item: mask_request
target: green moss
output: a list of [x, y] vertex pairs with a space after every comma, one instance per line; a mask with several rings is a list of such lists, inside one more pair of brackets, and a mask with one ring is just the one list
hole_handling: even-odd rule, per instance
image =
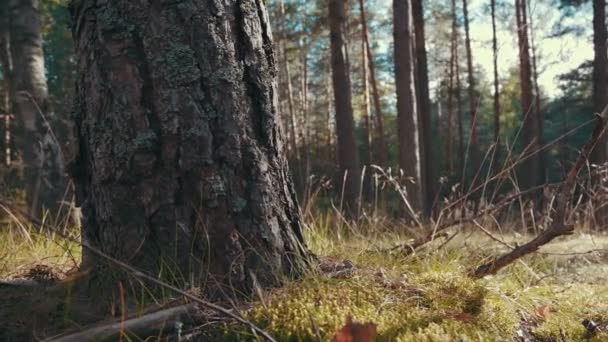
[[[484, 280], [471, 280], [466, 273], [480, 261], [479, 251], [463, 249], [461, 245], [436, 251], [429, 247], [432, 252], [406, 257], [397, 253], [382, 252], [370, 244], [370, 240], [378, 244], [394, 244], [395, 236], [382, 237], [349, 236], [316, 227], [307, 231], [311, 248], [317, 253], [355, 261], [359, 269], [350, 279], [332, 279], [313, 274], [300, 281], [288, 284], [283, 288], [268, 294], [263, 301], [255, 303], [244, 315], [269, 332], [279, 340], [298, 341], [317, 341], [315, 328], [324, 340], [329, 340], [344, 324], [348, 316], [357, 321], [376, 323], [380, 341], [496, 341], [511, 340], [522, 327], [541, 340], [559, 340], [565, 335], [568, 341], [586, 341], [586, 331], [581, 323], [584, 318], [606, 323], [608, 315], [608, 290], [604, 285], [562, 284], [558, 280], [542, 276], [566, 264], [545, 255], [532, 256], [512, 265], [498, 275]], [[376, 275], [380, 266], [390, 278], [405, 275], [408, 286], [390, 288]], [[536, 317], [536, 310], [544, 305], [549, 305], [551, 309], [547, 317]], [[592, 341], [606, 340], [606, 335], [593, 336]], [[486, 241], [473, 241], [474, 244], [485, 245]], [[522, 325], [522, 318], [529, 321]]]
[[[534, 334], [540, 338], [548, 340], [554, 340], [565, 337], [569, 341], [581, 341], [586, 340], [586, 330], [581, 322], [585, 319], [590, 319], [599, 323], [603, 323], [608, 322], [608, 288], [604, 285], [585, 285], [581, 284], [573, 287], [552, 286], [547, 288], [537, 288], [525, 297], [528, 301], [536, 303], [543, 303], [551, 306], [551, 311], [547, 318], [541, 321], [537, 328], [534, 329]], [[608, 340], [608, 334], [603, 333], [595, 336], [593, 340], [600, 341], [604, 341]]]
[[[479, 250], [492, 250], [493, 246], [478, 236], [467, 237], [466, 245], [456, 239], [440, 249], [441, 240], [410, 256], [382, 250], [405, 238], [393, 233], [362, 235], [334, 230], [330, 219], [317, 217], [316, 225], [306, 230], [309, 245], [316, 254], [352, 260], [358, 269], [346, 279], [329, 278], [312, 272], [301, 279], [262, 295], [262, 299], [250, 304], [242, 314], [281, 341], [317, 341], [317, 330], [323, 340], [329, 340], [344, 324], [347, 318], [376, 324], [380, 341], [509, 341], [523, 328], [541, 341], [608, 341], [608, 333], [589, 337], [581, 321], [589, 319], [601, 324], [608, 324], [608, 287], [600, 279], [603, 259], [597, 256], [596, 264], [590, 265], [591, 256], [581, 259], [540, 254], [525, 258], [504, 269], [498, 275], [481, 280], [471, 280], [466, 273], [485, 257]], [[12, 225], [13, 234], [0, 235], [0, 247], [7, 252], [0, 259], [0, 276], [14, 274], [7, 270], [42, 261], [71, 265], [72, 248], [77, 254], [78, 246], [70, 244], [59, 245], [32, 231], [33, 244], [15, 234], [19, 227]], [[207, 340], [255, 340], [249, 330], [230, 322], [224, 322], [208, 332]], [[221, 176], [209, 177], [208, 194], [220, 197], [225, 191]], [[184, 282], [173, 265], [167, 262], [160, 277], [173, 283]], [[608, 245], [608, 237], [594, 236], [593, 245]], [[574, 243], [585, 244], [583, 237], [573, 237]], [[406, 280], [393, 287], [387, 280]], [[233, 205], [235, 209], [241, 206], [237, 198]], [[142, 303], [149, 302], [142, 293]]]
[[460, 274], [443, 274], [431, 272], [412, 279], [408, 286], [399, 288], [386, 287], [381, 280], [372, 275], [355, 276], [351, 279], [336, 280], [313, 276], [300, 282], [293, 283], [272, 294], [268, 300], [253, 307], [246, 316], [269, 331], [281, 340], [315, 340], [314, 326], [316, 326], [324, 340], [329, 339], [344, 323], [349, 316], [358, 321], [377, 323], [380, 339], [385, 340], [416, 341], [447, 339], [458, 336], [470, 341], [479, 340], [480, 337], [508, 339], [515, 330], [517, 318], [513, 309], [494, 297], [487, 301], [488, 292], [483, 286], [470, 280]]

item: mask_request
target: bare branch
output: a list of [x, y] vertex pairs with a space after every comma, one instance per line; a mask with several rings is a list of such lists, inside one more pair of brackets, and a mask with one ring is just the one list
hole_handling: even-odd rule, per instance
[[556, 194], [554, 214], [555, 214], [549, 227], [532, 240], [489, 262], [480, 266], [470, 274], [472, 277], [477, 278], [495, 274], [501, 269], [524, 256], [537, 251], [540, 247], [560, 236], [572, 234], [574, 226], [566, 223], [566, 219], [567, 207], [575, 188], [577, 177], [586, 164], [591, 153], [600, 138], [604, 133], [606, 129], [606, 122], [608, 118], [608, 105], [601, 114], [596, 114], [595, 120], [596, 124], [595, 128], [590, 139], [583, 147], [576, 162], [563, 180]]

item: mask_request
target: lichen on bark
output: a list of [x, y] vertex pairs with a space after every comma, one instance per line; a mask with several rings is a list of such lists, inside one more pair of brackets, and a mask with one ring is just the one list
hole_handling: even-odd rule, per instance
[[[229, 287], [247, 293], [257, 283], [262, 286], [277, 285], [284, 276], [296, 276], [305, 271], [308, 255], [304, 242], [294, 192], [283, 155], [278, 124], [274, 58], [266, 14], [261, 2], [250, 0], [220, 2], [202, 0], [143, 3], [127, 0], [106, 2], [100, 7], [95, 0], [75, 0], [71, 4], [79, 72], [75, 103], [75, 151], [71, 168], [85, 217], [83, 235], [88, 242], [105, 252], [156, 275], [164, 264], [170, 264], [199, 284], [217, 289]], [[95, 269], [103, 261], [85, 248], [82, 263]]]

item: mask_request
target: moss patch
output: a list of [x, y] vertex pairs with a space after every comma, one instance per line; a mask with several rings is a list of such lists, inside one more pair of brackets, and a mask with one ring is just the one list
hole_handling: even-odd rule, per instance
[[[421, 254], [407, 257], [370, 248], [369, 238], [359, 236], [343, 237], [323, 235], [310, 237], [312, 248], [317, 254], [332, 255], [336, 260], [349, 259], [355, 262], [357, 269], [343, 279], [336, 279], [317, 274], [310, 274], [306, 278], [269, 293], [245, 312], [245, 316], [280, 340], [303, 341], [329, 340], [344, 324], [348, 316], [359, 322], [374, 322], [377, 326], [378, 336], [380, 341], [493, 341], [510, 340], [523, 331], [540, 341], [589, 341], [608, 341], [608, 334], [601, 333], [590, 336], [582, 323], [585, 318], [601, 324], [608, 321], [608, 287], [604, 284], [565, 282], [563, 275], [570, 275], [581, 266], [574, 256], [569, 258], [549, 255], [534, 255], [514, 264], [496, 276], [487, 279], [475, 281], [467, 277], [468, 270], [481, 262], [480, 245], [494, 252], [488, 241], [476, 236], [467, 240], [468, 248], [457, 241], [450, 246], [435, 251], [437, 244]], [[402, 286], [387, 286], [386, 276], [390, 279], [403, 279]], [[236, 334], [243, 339], [249, 336]], [[380, 245], [382, 240], [374, 239]]]

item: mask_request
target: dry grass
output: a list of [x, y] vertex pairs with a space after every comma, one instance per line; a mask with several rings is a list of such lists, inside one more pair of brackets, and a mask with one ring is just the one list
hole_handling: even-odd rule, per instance
[[77, 267], [80, 261], [80, 246], [74, 243], [63, 240], [53, 234], [43, 233], [38, 229], [32, 227], [26, 224], [12, 220], [7, 220], [0, 223], [0, 279], [7, 278], [24, 273], [38, 265], [46, 265], [61, 273], [65, 273], [71, 269]]
[[[608, 264], [608, 235], [580, 233], [556, 241], [542, 248], [540, 253], [528, 256], [501, 271], [498, 275], [473, 282], [467, 275], [475, 266], [508, 249], [505, 245], [515, 245], [530, 239], [526, 234], [492, 232], [492, 239], [474, 226], [449, 230], [451, 240], [438, 239], [409, 255], [397, 251], [389, 252], [387, 248], [406, 241], [412, 236], [410, 231], [389, 220], [372, 218], [357, 226], [341, 224], [333, 214], [309, 216], [306, 232], [308, 244], [314, 253], [338, 261], [348, 259], [357, 266], [353, 271], [333, 278], [322, 272], [312, 272], [300, 281], [288, 283], [282, 288], [266, 292], [243, 312], [244, 316], [280, 340], [327, 340], [340, 328], [348, 317], [377, 324], [380, 340], [417, 341], [495, 341], [508, 340], [520, 333], [530, 333], [540, 341], [586, 341], [588, 336], [581, 320], [590, 319], [600, 323], [608, 321]], [[26, 226], [19, 227], [16, 222], [5, 222], [0, 231], [0, 279], [24, 274], [35, 265], [46, 265], [63, 274], [79, 262], [79, 246]], [[228, 324], [218, 336], [228, 340], [253, 338], [249, 332]], [[600, 334], [593, 337], [592, 341], [605, 340], [608, 336]], [[503, 226], [503, 231], [514, 231]]]

